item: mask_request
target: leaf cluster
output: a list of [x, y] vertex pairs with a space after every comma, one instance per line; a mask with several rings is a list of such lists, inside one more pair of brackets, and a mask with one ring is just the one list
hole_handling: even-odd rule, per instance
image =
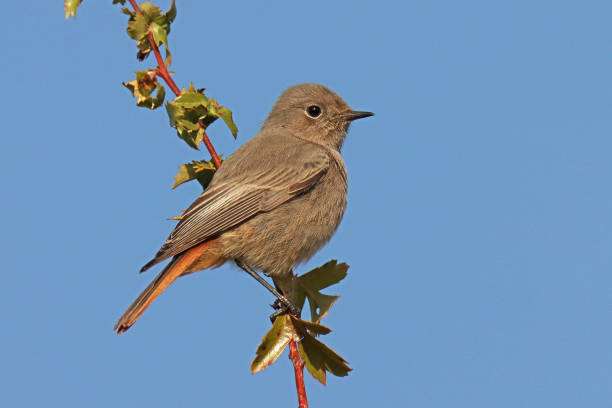
[[233, 120], [232, 112], [225, 107], [220, 106], [217, 101], [204, 95], [203, 90], [196, 90], [193, 84], [190, 84], [187, 90], [183, 89], [180, 95], [171, 102], [166, 103], [166, 108], [170, 121], [170, 125], [176, 128], [178, 136], [188, 144], [192, 148], [197, 149], [204, 137], [204, 132], [209, 125], [219, 118], [223, 119], [234, 137], [236, 139], [238, 130]]
[[[195, 179], [200, 183], [203, 189], [207, 189], [206, 188], [212, 179], [216, 168], [212, 160], [206, 160], [198, 161], [194, 160], [190, 163], [182, 164], [179, 167], [180, 172], [176, 174], [174, 178], [175, 182], [172, 186], [172, 189], [188, 181]], [[222, 155], [219, 156], [222, 162]]]
[[[151, 4], [149, 0], [139, 5], [141, 13], [133, 11], [126, 7], [122, 8], [122, 12], [129, 16], [127, 34], [136, 41], [138, 50], [137, 57], [141, 61], [145, 59], [153, 49], [149, 37], [150, 32], [153, 36], [156, 46], [164, 45], [166, 52], [165, 65], [169, 67], [172, 58], [167, 39], [171, 25], [177, 15], [177, 11], [175, 1], [173, 0], [167, 13], [162, 14], [159, 7]], [[117, 1], [124, 5], [126, 1]]]
[[[165, 88], [157, 78], [161, 77], [169, 81], [169, 73], [164, 69], [171, 64], [171, 55], [168, 44], [168, 37], [171, 25], [178, 13], [174, 0], [166, 13], [162, 13], [159, 7], [154, 5], [149, 1], [140, 4], [138, 12], [122, 7], [122, 12], [129, 16], [127, 34], [137, 42], [138, 53], [137, 57], [141, 60], [147, 57], [156, 48], [163, 44], [166, 51], [163, 70], [158, 66], [152, 69], [136, 72], [136, 79], [122, 83], [136, 99], [137, 106], [155, 109], [163, 105], [166, 94]], [[197, 150], [204, 138], [207, 127], [220, 117], [236, 139], [238, 130], [230, 110], [204, 94], [203, 89], [196, 90], [193, 84], [189, 84], [188, 89], [182, 89], [179, 95], [177, 87], [173, 88], [178, 94], [174, 100], [166, 102], [165, 106], [170, 120], [170, 125], [176, 129], [177, 135], [191, 147]], [[180, 172], [175, 175], [174, 188], [185, 182], [196, 179], [205, 188], [211, 180], [216, 168], [211, 161], [193, 161], [179, 166]], [[113, 4], [117, 3], [124, 5], [126, 0], [113, 0]], [[157, 53], [158, 61], [162, 57]]]
[[[136, 79], [127, 83], [123, 82], [124, 86], [131, 91], [132, 95], [137, 99], [136, 105], [142, 107], [146, 107], [150, 109], [155, 109], [162, 105], [165, 97], [165, 90], [162, 84], [158, 82], [157, 78], [156, 71], [152, 70], [148, 70], [144, 71], [136, 71]], [[157, 90], [154, 96], [152, 92]]]
[[[343, 358], [322, 342], [318, 340], [316, 336], [329, 334], [332, 329], [320, 324], [320, 320], [327, 315], [333, 304], [340, 297], [323, 294], [319, 291], [341, 281], [347, 275], [348, 265], [344, 263], [338, 264], [336, 260], [332, 260], [320, 267], [298, 277], [292, 276], [292, 282], [279, 282], [281, 287], [292, 294], [291, 299], [297, 307], [302, 308], [307, 299], [309, 303], [312, 321], [307, 321], [291, 315], [283, 315], [276, 318], [272, 327], [266, 334], [256, 351], [256, 356], [251, 365], [251, 372], [255, 373], [264, 369], [276, 361], [292, 339], [298, 342], [298, 351], [309, 373], [325, 386], [327, 371], [337, 376], [346, 376], [351, 369]], [[289, 284], [293, 289], [286, 289]]]

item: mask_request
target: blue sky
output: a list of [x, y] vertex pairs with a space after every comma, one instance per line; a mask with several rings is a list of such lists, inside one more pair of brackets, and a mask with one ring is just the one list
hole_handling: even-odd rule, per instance
[[[612, 111], [612, 31], [610, 2], [484, 2], [324, 2], [180, 2], [170, 38], [178, 86], [193, 82], [234, 111], [240, 135], [235, 142], [221, 122], [208, 131], [218, 151], [228, 155], [256, 133], [277, 96], [288, 86], [303, 81], [324, 83], [342, 95], [354, 109], [375, 111], [376, 117], [354, 123], [343, 151], [349, 174], [349, 205], [342, 224], [332, 241], [297, 272], [304, 272], [332, 258], [350, 263], [349, 276], [331, 291], [342, 296], [324, 322], [335, 331], [324, 340], [346, 358], [354, 369], [347, 378], [330, 378], [325, 388], [308, 377], [306, 385], [311, 406], [502, 407], [608, 407], [612, 396]], [[155, 253], [174, 223], [165, 219], [186, 208], [199, 193], [196, 183], [169, 190], [179, 163], [208, 157], [185, 146], [168, 126], [166, 112], [137, 108], [121, 81], [131, 81], [134, 71], [155, 64], [136, 62], [134, 42], [125, 35], [126, 18], [109, 1], [85, 1], [75, 21], [64, 21], [61, 2], [9, 2], [3, 10], [3, 141], [0, 149], [3, 271], [0, 400], [3, 406], [246, 406], [297, 406], [292, 369], [286, 355], [262, 374], [250, 375], [249, 366], [259, 341], [268, 328], [270, 295], [245, 274], [229, 266], [180, 279], [123, 336], [114, 335], [112, 324], [157, 271], [138, 276], [138, 268]]]

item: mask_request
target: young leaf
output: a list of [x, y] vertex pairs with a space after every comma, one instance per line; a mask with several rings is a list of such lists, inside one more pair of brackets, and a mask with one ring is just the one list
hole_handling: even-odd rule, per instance
[[315, 290], [321, 290], [326, 288], [339, 282], [346, 277], [349, 266], [345, 263], [338, 264], [336, 260], [331, 260], [323, 265], [304, 274], [299, 277], [301, 284]]
[[338, 264], [336, 260], [332, 260], [320, 267], [312, 270], [298, 278], [298, 285], [300, 290], [295, 301], [299, 305], [303, 305], [305, 298], [308, 298], [312, 320], [317, 322], [327, 315], [333, 304], [339, 297], [320, 293], [321, 290], [330, 286], [342, 280], [347, 275], [348, 265], [344, 263]]
[[129, 18], [128, 23], [127, 34], [132, 38], [138, 41], [146, 38], [148, 33], [148, 22], [146, 18], [143, 14], [139, 13], [132, 14], [133, 18]]
[[153, 21], [157, 17], [161, 16], [161, 12], [158, 6], [152, 5], [150, 1], [147, 1], [140, 4], [140, 9], [142, 14], [147, 20], [149, 22]]
[[[145, 71], [136, 71], [136, 79], [127, 83], [123, 82], [123, 85], [131, 91], [133, 96], [137, 99], [137, 106], [146, 107], [150, 109], [155, 109], [163, 104], [165, 97], [165, 88], [158, 82], [154, 71], [150, 70]], [[157, 90], [155, 97], [151, 96], [154, 90]]]
[[196, 91], [192, 82], [190, 84], [187, 90], [183, 89], [181, 95], [177, 96], [173, 102], [173, 103], [178, 105], [184, 108], [196, 108], [200, 106], [208, 107], [209, 101], [207, 97], [202, 93]]
[[172, 186], [172, 189], [190, 180], [197, 179], [204, 189], [208, 186], [216, 170], [216, 168], [212, 160], [208, 161], [195, 161], [195, 160], [190, 163], [183, 164], [179, 166], [180, 172], [175, 175], [174, 178], [175, 182]]
[[169, 49], [166, 46], [165, 53], [164, 65], [167, 67], [168, 67], [171, 65], [172, 61], [172, 55]]
[[311, 316], [312, 321], [317, 322], [326, 316], [333, 305], [341, 296], [336, 296], [323, 294], [317, 291], [306, 290], [306, 295], [308, 299]]
[[64, 7], [65, 13], [65, 17], [67, 20], [71, 14], [73, 16], [72, 17], [76, 19], [76, 12], [78, 7], [82, 2], [82, 0], [65, 0]]
[[142, 100], [137, 100], [137, 106], [144, 107], [151, 109], [155, 109], [163, 105], [164, 100], [165, 96], [165, 89], [162, 85], [158, 83], [157, 87], [157, 91], [155, 97], [150, 97], [152, 96], [147, 97]]
[[162, 26], [155, 22], [152, 22], [150, 26], [155, 41], [158, 46], [162, 42], [166, 48], [167, 49], [168, 49], [167, 36], [167, 31]]
[[306, 368], [313, 378], [314, 378], [322, 384], [326, 386], [326, 374], [325, 367], [321, 353], [317, 353], [317, 349], [307, 340], [302, 339], [298, 345], [298, 351], [303, 361]]
[[219, 107], [218, 112], [219, 117], [224, 121], [234, 137], [236, 140], [237, 136], [238, 130], [236, 125], [233, 120], [233, 116], [231, 111], [228, 108], [224, 107]]
[[169, 23], [173, 22], [176, 17], [177, 13], [176, 5], [175, 4], [175, 0], [172, 0], [171, 6], [170, 7], [166, 13], [164, 15]]
[[166, 56], [165, 65], [169, 66], [171, 62], [171, 54], [168, 45], [167, 37], [170, 32], [170, 25], [176, 16], [176, 6], [173, 0], [169, 10], [165, 14], [161, 14], [159, 7], [152, 5], [148, 0], [140, 5], [141, 13], [134, 13], [125, 8], [121, 10], [129, 16], [127, 32], [130, 37], [136, 40], [138, 50], [137, 57], [140, 61], [147, 57], [152, 50], [148, 35], [150, 31], [153, 35], [153, 39], [157, 45], [164, 44], [166, 51]]
[[313, 377], [325, 385], [327, 372], [340, 376], [346, 376], [351, 369], [344, 359], [323, 343], [313, 337], [317, 335], [328, 334], [332, 330], [318, 323], [309, 322], [290, 315], [283, 315], [277, 317], [272, 327], [264, 337], [256, 352], [256, 357], [251, 366], [251, 372], [255, 373], [264, 369], [276, 361], [291, 339], [298, 341], [298, 350], [308, 370]]
[[298, 345], [298, 350], [305, 363], [306, 367], [313, 377], [319, 381], [324, 385], [326, 384], [326, 371], [338, 376], [346, 376], [352, 370], [344, 359], [323, 343], [306, 333]]
[[251, 373], [259, 372], [275, 362], [289, 343], [291, 339], [298, 340], [294, 327], [288, 314], [277, 317], [272, 327], [263, 338], [261, 344], [257, 347], [256, 356], [251, 365]]
[[309, 333], [315, 336], [318, 335], [325, 335], [330, 333], [331, 329], [319, 323], [307, 321], [294, 316], [290, 315], [292, 322], [294, 325], [298, 334], [302, 335], [305, 333]]
[[152, 33], [156, 44], [157, 45], [163, 44], [165, 48], [166, 52], [166, 57], [164, 61], [166, 67], [170, 66], [172, 59], [171, 53], [169, 48], [168, 41], [167, 37], [170, 32], [170, 24], [176, 15], [176, 8], [173, 0], [171, 7], [166, 14], [157, 17], [151, 22], [150, 27]]
[[219, 106], [218, 102], [213, 99], [206, 97], [201, 91], [196, 91], [194, 85], [190, 84], [187, 90], [183, 89], [180, 95], [175, 98], [172, 102], [167, 102], [166, 107], [170, 121], [170, 125], [176, 128], [178, 136], [186, 142], [190, 146], [197, 149], [199, 144], [202, 140], [206, 128], [223, 114], [223, 118], [226, 123], [230, 122], [233, 126], [232, 133], [237, 132], [236, 126], [231, 119], [231, 112], [223, 107]]
[[134, 18], [136, 13], [130, 9], [126, 7], [123, 7], [121, 10], [123, 14], [124, 14], [128, 15], [131, 19]]

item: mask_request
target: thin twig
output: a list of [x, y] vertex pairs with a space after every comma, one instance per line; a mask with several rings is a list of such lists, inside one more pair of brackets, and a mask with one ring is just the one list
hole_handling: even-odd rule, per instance
[[301, 359], [298, 352], [297, 345], [296, 341], [292, 339], [290, 342], [290, 348], [289, 357], [292, 362], [294, 366], [295, 377], [296, 383], [297, 392], [298, 396], [299, 408], [308, 408], [308, 404], [304, 382], [304, 378], [303, 373], [304, 363]]
[[152, 47], [155, 56], [158, 63], [159, 69], [155, 73], [163, 78], [176, 96], [180, 96], [180, 91], [178, 87], [171, 77], [169, 73], [156, 43], [153, 36], [152, 30], [149, 29], [148, 35], [148, 39]]
[[131, 4], [135, 11], [136, 12], [140, 14], [141, 12], [141, 11], [138, 5], [135, 0], [129, 0], [130, 4]]
[[221, 166], [221, 162], [212, 144], [207, 135], [205, 130], [204, 130], [199, 123], [197, 125], [201, 128], [203, 129], [203, 137], [203, 141], [208, 150], [210, 154], [214, 164], [217, 169]]

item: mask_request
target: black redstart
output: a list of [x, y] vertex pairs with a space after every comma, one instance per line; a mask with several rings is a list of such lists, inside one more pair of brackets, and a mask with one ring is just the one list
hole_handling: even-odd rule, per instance
[[171, 261], [130, 306], [116, 324], [115, 329], [119, 334], [130, 328], [152, 301], [178, 277], [207, 268], [219, 266], [229, 260], [233, 260], [249, 273], [262, 280], [252, 269], [259, 270], [274, 278], [291, 273], [293, 267], [308, 259], [330, 239], [338, 227], [346, 207], [347, 197], [347, 174], [340, 151], [350, 124], [353, 120], [374, 115], [370, 112], [352, 111], [341, 97], [323, 85], [305, 83], [290, 87], [279, 97], [258, 134], [233, 153], [216, 172], [209, 186], [187, 210], [155, 257], [142, 268], [141, 272], [172, 256]]

